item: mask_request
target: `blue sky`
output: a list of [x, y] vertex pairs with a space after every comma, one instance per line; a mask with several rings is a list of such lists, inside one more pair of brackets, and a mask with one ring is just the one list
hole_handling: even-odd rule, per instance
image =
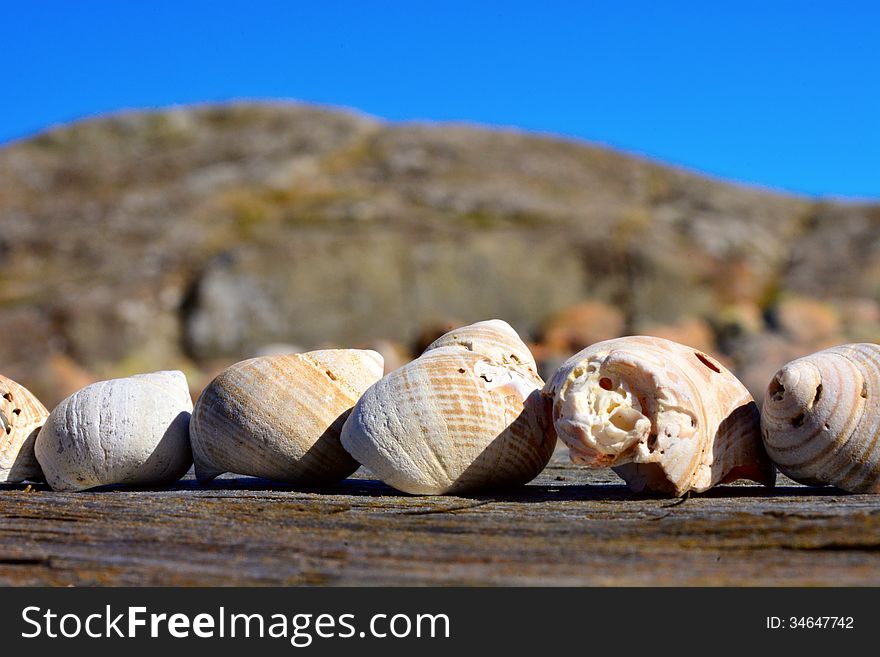
[[816, 195], [880, 198], [880, 2], [847, 2], [707, 2], [365, 2], [162, 2], [37, 2], [0, 0], [0, 143], [27, 135], [50, 125], [117, 109], [243, 98], [285, 98], [348, 106], [388, 119], [455, 120], [520, 127], [586, 139], [735, 180]]

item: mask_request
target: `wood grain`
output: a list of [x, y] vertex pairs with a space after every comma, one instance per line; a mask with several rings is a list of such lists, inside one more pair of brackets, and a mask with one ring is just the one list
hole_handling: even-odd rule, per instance
[[505, 495], [470, 497], [409, 497], [367, 478], [363, 472], [331, 490], [297, 491], [261, 480], [227, 477], [200, 488], [190, 476], [170, 490], [55, 493], [44, 487], [0, 486], [0, 583], [8, 585], [276, 585], [299, 584], [356, 585], [677, 585], [880, 585], [880, 497], [799, 486], [781, 476], [776, 490], [752, 485], [729, 485], [680, 501], [630, 494], [610, 470], [592, 471], [569, 465], [564, 452], [557, 452], [545, 472], [532, 484]]

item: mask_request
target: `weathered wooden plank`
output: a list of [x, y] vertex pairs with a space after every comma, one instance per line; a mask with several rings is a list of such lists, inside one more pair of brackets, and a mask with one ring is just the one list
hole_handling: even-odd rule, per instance
[[62, 493], [16, 486], [0, 487], [0, 584], [112, 585], [431, 584], [552, 584], [880, 585], [880, 498], [798, 486], [783, 478], [773, 491], [750, 485], [725, 486], [683, 502], [630, 494], [611, 471], [590, 471], [568, 465], [564, 454], [557, 454], [545, 472], [528, 487], [503, 495], [472, 497], [409, 497], [360, 476], [327, 491], [296, 491], [264, 481], [228, 477], [205, 489], [188, 478], [171, 490]]

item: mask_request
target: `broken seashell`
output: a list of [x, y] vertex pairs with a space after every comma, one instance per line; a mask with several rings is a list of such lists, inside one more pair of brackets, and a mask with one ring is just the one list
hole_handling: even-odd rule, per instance
[[42, 481], [43, 475], [34, 453], [34, 445], [37, 434], [48, 416], [48, 411], [36, 397], [24, 387], [12, 380], [0, 375], [0, 483], [15, 483], [27, 480]]
[[260, 357], [240, 362], [226, 369], [209, 384], [196, 403], [190, 430], [197, 479], [206, 483], [225, 471], [303, 485], [324, 485], [338, 482], [354, 472], [359, 465], [340, 445], [339, 434], [351, 408], [365, 390], [383, 375], [383, 358], [371, 350], [342, 349]]
[[423, 353], [443, 347], [459, 347], [483, 355], [498, 364], [523, 368], [532, 373], [538, 372], [534, 358], [529, 349], [516, 332], [508, 323], [502, 320], [493, 319], [478, 322], [453, 330], [439, 337], [427, 347]]
[[[386, 376], [364, 393], [343, 427], [341, 444], [379, 479], [402, 491], [414, 494], [437, 494], [485, 491], [523, 485], [539, 474], [549, 460], [556, 442], [547, 404], [540, 394], [542, 381], [534, 372], [494, 361], [483, 352], [497, 353], [507, 362], [513, 353], [515, 366], [531, 359], [516, 346], [491, 339], [481, 342], [486, 322], [449, 333], [428, 348], [423, 355]], [[496, 326], [506, 334], [506, 324]], [[436, 345], [445, 339], [450, 346]]]
[[634, 491], [651, 490], [680, 496], [689, 491], [702, 492], [717, 484], [745, 477], [769, 486], [774, 484], [775, 472], [761, 445], [758, 408], [744, 386], [718, 362], [698, 350], [661, 338], [634, 336], [600, 342], [579, 352], [560, 367], [544, 387], [544, 394], [553, 399], [553, 418], [557, 433], [570, 449], [571, 461], [596, 467], [612, 466]]
[[867, 343], [836, 346], [789, 362], [778, 371], [769, 385], [763, 405], [762, 430], [764, 444], [770, 457], [781, 471], [794, 480], [811, 485], [831, 484], [847, 491], [859, 493], [880, 493], [880, 409], [875, 401], [880, 387], [880, 345]]
[[64, 400], [52, 411], [36, 439], [35, 454], [49, 484], [56, 491], [77, 491], [105, 485], [160, 486], [173, 483], [184, 475], [192, 463], [188, 432], [192, 403], [184, 374], [179, 371], [163, 371], [94, 383], [85, 387]]

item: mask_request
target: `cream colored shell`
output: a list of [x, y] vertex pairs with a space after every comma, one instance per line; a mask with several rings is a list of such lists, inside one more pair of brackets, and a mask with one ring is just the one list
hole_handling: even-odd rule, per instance
[[188, 433], [192, 404], [185, 376], [180, 371], [163, 371], [95, 383], [85, 387], [63, 401], [52, 411], [36, 439], [35, 454], [48, 482], [54, 490], [71, 491], [82, 490], [104, 485], [160, 486], [173, 483], [185, 474], [192, 462]]
[[457, 346], [482, 355], [499, 364], [524, 368], [533, 373], [537, 373], [537, 367], [533, 356], [527, 346], [512, 327], [503, 320], [494, 319], [479, 322], [456, 329], [441, 336], [427, 347], [424, 353], [443, 347]]
[[[343, 427], [342, 442], [344, 447], [382, 481], [402, 491], [414, 494], [443, 494], [494, 490], [525, 484], [539, 474], [549, 460], [556, 442], [549, 414], [549, 406], [539, 393], [543, 381], [535, 374], [517, 366], [516, 358], [511, 366], [477, 352], [481, 341], [461, 345], [455, 336], [477, 333], [472, 326], [448, 334], [448, 346], [432, 345], [422, 356], [393, 372], [367, 390]], [[523, 347], [496, 349], [506, 338], [504, 327], [503, 335], [486, 341], [488, 352], [504, 359]], [[519, 362], [532, 359], [519, 352]]]
[[635, 336], [603, 341], [583, 350], [564, 363], [545, 386], [544, 394], [552, 399], [555, 430], [569, 448], [572, 461], [596, 467], [612, 466], [634, 491], [648, 490], [680, 495], [688, 491], [702, 492], [721, 482], [745, 477], [772, 486], [775, 474], [761, 444], [758, 408], [744, 386], [726, 369], [710, 357], [694, 349], [662, 338]]
[[14, 381], [0, 375], [0, 482], [43, 481], [43, 475], [34, 453], [34, 445], [37, 434], [48, 416], [48, 411], [30, 391]]
[[789, 477], [806, 484], [830, 484], [851, 492], [880, 493], [880, 407], [877, 402], [880, 391], [880, 345], [865, 343], [841, 345], [792, 361], [779, 370], [770, 384], [763, 404], [762, 427], [764, 443], [768, 453], [779, 469]]
[[339, 434], [351, 408], [365, 390], [383, 375], [383, 359], [378, 353], [368, 350], [342, 349], [260, 357], [237, 363], [223, 372], [209, 384], [197, 401], [190, 430], [197, 478], [202, 482], [208, 481], [222, 473], [229, 472], [303, 485], [324, 485], [338, 482], [354, 472], [359, 465], [340, 445]]

